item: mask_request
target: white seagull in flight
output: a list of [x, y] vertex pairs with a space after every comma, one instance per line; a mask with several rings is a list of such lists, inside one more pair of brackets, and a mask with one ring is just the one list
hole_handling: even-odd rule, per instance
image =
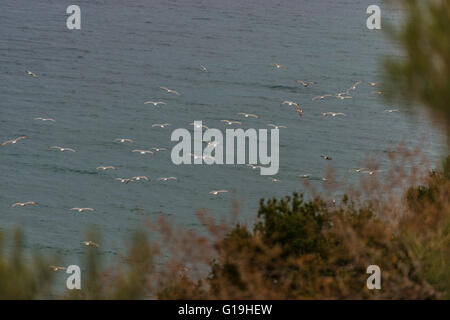
[[162, 101], [147, 101], [143, 103], [146, 104], [153, 104], [155, 106], [161, 105], [165, 105], [166, 103]]
[[369, 170], [366, 168], [360, 168], [358, 169], [351, 169], [350, 171], [358, 173], [359, 173]]
[[294, 106], [299, 107], [299, 104], [293, 101], [286, 101], [288, 100], [284, 101], [283, 100], [282, 104], [286, 104], [290, 106]]
[[136, 149], [134, 150], [133, 150], [130, 152], [136, 153], [140, 153], [142, 155], [149, 154], [153, 154], [155, 153], [150, 150], [146, 150]]
[[161, 177], [156, 180], [161, 181], [166, 181], [173, 180], [177, 180], [177, 178], [175, 177]]
[[125, 178], [115, 178], [114, 180], [120, 181], [122, 183], [128, 183], [132, 181], [131, 179]]
[[34, 78], [38, 78], [37, 74], [28, 70], [24, 71], [26, 72], [26, 74]]
[[66, 270], [66, 267], [61, 266], [57, 266], [52, 265], [48, 266], [54, 271]]
[[81, 243], [85, 245], [86, 246], [93, 246], [98, 248], [99, 246], [100, 245], [92, 241], [82, 241]]
[[66, 148], [58, 146], [53, 146], [49, 148], [54, 149], [56, 149], [60, 151], [60, 152], [64, 152], [68, 151], [71, 152], [75, 152], [77, 151], [71, 148]]
[[259, 118], [259, 116], [255, 114], [252, 114], [240, 112], [236, 114], [238, 115], [242, 115], [246, 118], [252, 117], [255, 118]]
[[95, 169], [99, 170], [103, 170], [104, 171], [110, 169], [114, 170], [117, 169], [113, 166], [100, 166]]
[[319, 100], [317, 99], [321, 100], [325, 98], [326, 97], [332, 97], [335, 95], [331, 94], [327, 94], [318, 96], [312, 98], [312, 101]]
[[180, 95], [180, 93], [179, 93], [175, 90], [170, 89], [166, 87], [160, 87], [161, 89], [167, 91], [167, 93], [172, 93], [176, 95]]
[[38, 203], [34, 201], [29, 201], [27, 202], [20, 202], [12, 204], [11, 207], [15, 207], [19, 206], [20, 207], [24, 207], [30, 205], [35, 205]]
[[73, 211], [77, 211], [81, 213], [81, 212], [88, 211], [96, 211], [92, 208], [81, 208], [75, 207], [77, 208], [72, 208], [69, 210]]
[[0, 144], [0, 146], [4, 146], [10, 144], [15, 144], [19, 141], [27, 138], [26, 136], [22, 136], [11, 140], [8, 140]]
[[114, 140], [116, 141], [114, 142], [126, 143], [124, 142], [132, 143], [133, 141], [132, 139], [124, 138], [118, 138]]
[[220, 120], [220, 122], [224, 122], [228, 125], [238, 124], [240, 125], [243, 123], [239, 121], [224, 120], [226, 119], [222, 120]]
[[277, 69], [284, 68], [288, 68], [286, 66], [278, 64], [279, 63], [273, 63], [272, 66], [273, 66]]
[[209, 194], [217, 195], [221, 193], [225, 193], [229, 191], [227, 190], [212, 190], [214, 191], [210, 191]]
[[323, 116], [327, 116], [330, 115], [334, 117], [339, 116], [345, 116], [345, 114], [340, 112], [336, 113], [337, 112], [323, 112], [322, 114]]
[[157, 127], [164, 128], [168, 126], [170, 126], [170, 125], [169, 123], [165, 123], [163, 124], [152, 124], [152, 127]]
[[46, 118], [38, 117], [39, 118], [34, 118], [34, 120], [38, 120], [46, 122], [48, 121], [52, 122], [56, 122], [54, 119], [50, 118]]
[[272, 124], [268, 124], [268, 126], [274, 127], [276, 129], [283, 128], [287, 128], [287, 126], [279, 125]]
[[189, 125], [193, 125], [194, 127], [199, 129], [202, 128], [209, 129], [209, 127], [205, 125], [202, 125], [196, 124], [193, 122], [191, 123], [189, 123]]
[[146, 176], [136, 176], [131, 179], [131, 180], [135, 181], [139, 181], [143, 180], [150, 181], [150, 179]]
[[161, 151], [166, 151], [169, 149], [165, 148], [160, 148], [152, 147], [154, 148], [150, 148], [150, 150], [153, 150], [158, 152]]
[[311, 84], [315, 84], [316, 82], [313, 81], [307, 82], [301, 80], [297, 80], [297, 83], [300, 83], [302, 86], [307, 87]]

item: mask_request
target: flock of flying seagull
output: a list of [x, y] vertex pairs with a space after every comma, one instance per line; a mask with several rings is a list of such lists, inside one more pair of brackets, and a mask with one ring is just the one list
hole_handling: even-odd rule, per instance
[[[351, 91], [356, 90], [358, 86], [363, 82], [357, 81], [352, 86], [345, 90], [332, 94], [326, 94], [318, 96], [312, 98], [312, 101], [321, 100], [327, 97], [341, 99], [351, 99]], [[115, 178], [114, 180], [124, 183], [140, 181], [151, 181], [147, 176], [136, 176], [131, 178]], [[147, 150], [137, 149], [130, 150], [134, 153], [138, 153], [142, 155], [153, 154], [160, 151], [167, 151], [167, 148], [158, 148], [154, 147]], [[303, 110], [297, 102], [285, 100], [281, 104], [295, 107], [298, 115], [303, 116]], [[2, 142], [1, 147], [17, 144], [18, 142], [28, 138], [25, 136], [21, 136], [16, 138]], [[350, 171], [358, 173], [366, 173], [373, 176], [378, 170], [372, 170], [368, 168], [350, 169]], [[58, 146], [52, 146], [50, 149], [62, 152], [76, 152], [76, 149]], [[25, 202], [18, 202], [11, 205], [13, 207], [23, 207], [31, 205], [39, 205], [34, 201], [29, 201]], [[92, 208], [74, 207], [69, 210], [79, 213], [96, 211]], [[242, 125], [241, 121], [223, 119], [219, 121], [227, 125]], [[297, 83], [306, 88], [317, 83], [314, 81], [297, 80]], [[236, 114], [245, 118], [259, 118], [258, 114], [240, 112]], [[323, 112], [322, 115], [335, 117], [340, 116], [347, 116], [343, 112]], [[150, 104], [156, 107], [167, 104], [163, 101], [145, 101], [144, 104]], [[166, 91], [168, 94], [181, 95], [178, 91], [161, 86], [160, 89]], [[98, 243], [89, 240], [80, 242], [86, 246], [99, 247]], [[117, 138], [114, 142], [123, 143], [133, 143], [133, 140], [128, 138]], [[33, 120], [45, 122], [56, 122], [56, 120], [51, 118], [38, 117]], [[100, 166], [95, 169], [104, 171], [117, 169], [113, 166]], [[228, 190], [212, 190], [208, 194], [217, 195], [229, 192]], [[151, 126], [153, 127], [165, 128], [171, 125], [168, 123], [156, 123]], [[163, 177], [157, 178], [157, 181], [163, 181], [178, 180], [172, 176], [170, 177]], [[287, 128], [287, 126], [270, 123], [268, 126], [278, 129], [283, 128]], [[26, 74], [34, 78], [40, 78], [37, 74], [26, 69]], [[286, 66], [275, 63], [271, 65], [277, 69], [286, 68]], [[54, 266], [50, 266], [54, 271], [66, 269], [64, 267]], [[204, 65], [200, 65], [201, 72], [210, 72]], [[306, 179], [311, 178], [311, 174], [303, 174], [299, 176]], [[261, 166], [249, 164], [247, 165], [253, 169], [261, 168]], [[390, 113], [400, 111], [397, 109], [389, 109], [384, 111]], [[330, 156], [321, 155], [321, 159], [332, 160]], [[375, 82], [368, 82], [368, 84], [375, 87], [379, 84]], [[274, 182], [280, 182], [279, 178], [269, 177]], [[371, 93], [382, 94], [379, 90]], [[200, 127], [200, 125], [193, 123], [188, 124]], [[201, 125], [202, 128], [208, 129], [207, 125]], [[327, 181], [325, 177], [320, 180]], [[190, 154], [194, 157], [197, 155]], [[210, 144], [215, 142], [207, 142]]]

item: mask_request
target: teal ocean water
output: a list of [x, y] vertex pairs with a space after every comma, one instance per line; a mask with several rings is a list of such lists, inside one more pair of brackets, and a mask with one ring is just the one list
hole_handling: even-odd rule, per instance
[[[300, 173], [322, 178], [328, 165], [332, 164], [339, 178], [349, 177], [349, 169], [362, 167], [368, 155], [379, 158], [383, 167], [386, 151], [402, 142], [413, 147], [424, 141], [431, 159], [436, 160], [444, 147], [444, 137], [425, 114], [410, 115], [403, 107], [388, 105], [368, 82], [381, 80], [379, 60], [393, 51], [383, 32], [366, 29], [366, 7], [379, 1], [322, 0], [272, 1], [267, 0], [231, 1], [105, 0], [76, 2], [81, 7], [82, 30], [70, 32], [66, 27], [66, 3], [54, 0], [43, 1], [2, 0], [0, 15], [0, 142], [23, 135], [29, 138], [0, 148], [0, 227], [7, 228], [19, 224], [26, 230], [28, 247], [43, 252], [57, 252], [65, 256], [67, 263], [77, 263], [83, 252], [81, 244], [87, 226], [97, 226], [104, 232], [100, 250], [107, 257], [113, 256], [128, 234], [148, 218], [164, 215], [187, 227], [198, 227], [195, 211], [204, 207], [214, 216], [228, 215], [233, 198], [239, 201], [243, 219], [251, 222], [255, 217], [259, 199], [304, 191]], [[280, 130], [280, 167], [277, 184], [247, 166], [176, 166], [170, 161], [171, 133], [175, 128], [189, 128], [188, 123], [199, 119], [209, 128], [227, 129], [221, 119], [243, 121], [242, 128], [266, 128], [270, 122], [288, 127]], [[353, 99], [328, 98], [312, 101], [314, 96], [341, 91], [352, 86], [357, 80], [362, 82], [351, 94]], [[293, 108], [280, 103], [285, 100], [294, 100], [302, 106], [304, 113], [301, 119]], [[162, 147], [170, 149], [145, 156], [130, 151], [147, 148]], [[113, 178], [150, 177], [150, 182], [121, 183]], [[383, 19], [393, 19], [398, 13], [381, 6]], [[38, 205], [19, 208], [10, 205], [22, 201], [37, 201]], [[51, 145], [77, 149], [75, 153], [50, 150]], [[91, 207], [96, 211], [77, 213], [69, 210], [74, 207]], [[143, 103], [148, 100], [165, 101], [165, 105], [156, 107]], [[238, 112], [256, 113], [260, 118], [240, 118]], [[347, 116], [323, 117], [322, 112], [342, 112]], [[214, 197], [209, 192], [218, 189], [234, 191]], [[100, 171], [95, 169], [101, 165], [113, 165], [117, 170]], [[160, 86], [176, 89], [181, 95], [167, 94]], [[114, 142], [117, 137], [133, 139], [131, 144]], [[302, 87], [295, 80], [315, 81], [313, 85]], [[174, 176], [177, 180], [162, 182], [156, 178]], [[29, 77], [24, 70], [33, 70], [40, 78]], [[171, 123], [167, 128], [151, 127], [156, 123]], [[33, 120], [37, 117], [54, 118], [56, 122]], [[325, 161], [319, 157], [324, 154], [332, 157], [334, 161]], [[273, 68], [272, 63], [279, 63], [287, 68]], [[312, 181], [319, 189], [322, 180]], [[401, 109], [388, 114], [385, 109]], [[200, 65], [205, 66], [209, 72], [202, 72]]]

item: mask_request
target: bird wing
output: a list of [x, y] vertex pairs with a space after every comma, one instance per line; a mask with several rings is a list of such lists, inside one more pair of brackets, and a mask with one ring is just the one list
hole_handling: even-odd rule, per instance
[[13, 141], [11, 140], [9, 140], [4, 142], [0, 145], [3, 146], [9, 144]]

